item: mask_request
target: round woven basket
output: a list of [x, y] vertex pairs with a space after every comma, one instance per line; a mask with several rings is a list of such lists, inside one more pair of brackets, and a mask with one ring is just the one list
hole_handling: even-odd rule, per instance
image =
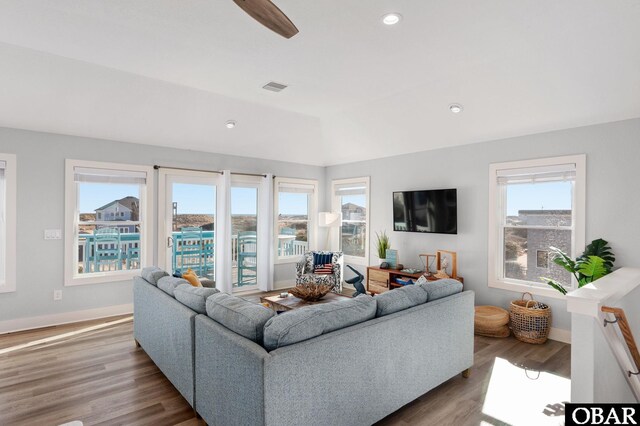
[[475, 311], [474, 324], [476, 328], [485, 329], [494, 329], [508, 324], [509, 320], [509, 313], [504, 309], [494, 306], [476, 306]]
[[[521, 300], [515, 300], [511, 302], [510, 311], [510, 326], [513, 333], [517, 339], [527, 343], [538, 344], [545, 343], [548, 337], [551, 323], [551, 309], [546, 305], [535, 301], [530, 293], [526, 292], [523, 295]], [[529, 295], [530, 300], [525, 300], [525, 295]]]
[[484, 328], [476, 326], [474, 329], [474, 334], [481, 336], [499, 338], [504, 338], [509, 336], [511, 332], [507, 324], [502, 326], [491, 328]]

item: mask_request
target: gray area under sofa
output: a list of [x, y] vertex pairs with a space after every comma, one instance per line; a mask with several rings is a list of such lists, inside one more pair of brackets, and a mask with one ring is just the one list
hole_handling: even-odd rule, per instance
[[361, 323], [268, 352], [264, 347], [230, 330], [204, 315], [195, 317], [195, 401], [198, 413], [211, 425], [365, 425], [374, 423], [473, 365], [473, 337], [474, 293], [466, 291]]

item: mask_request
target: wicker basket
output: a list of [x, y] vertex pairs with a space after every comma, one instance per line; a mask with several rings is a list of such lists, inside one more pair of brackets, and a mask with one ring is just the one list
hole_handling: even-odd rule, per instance
[[504, 338], [510, 336], [510, 328], [506, 325], [493, 328], [485, 328], [477, 326], [474, 329], [474, 334], [481, 336], [499, 338]]
[[[514, 335], [517, 339], [527, 343], [538, 344], [545, 343], [548, 337], [551, 321], [551, 311], [548, 306], [534, 300], [531, 294], [527, 292], [523, 294], [522, 299], [512, 301], [510, 308], [510, 326]], [[530, 300], [525, 300], [525, 295], [529, 295]]]

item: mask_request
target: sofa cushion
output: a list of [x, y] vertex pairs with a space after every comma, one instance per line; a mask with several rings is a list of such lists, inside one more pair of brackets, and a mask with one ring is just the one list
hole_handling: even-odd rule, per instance
[[214, 280], [206, 278], [200, 278], [200, 281], [203, 287], [210, 288], [215, 288], [216, 286], [216, 284]]
[[196, 287], [189, 284], [181, 284], [176, 287], [174, 292], [175, 298], [183, 304], [195, 311], [202, 314], [206, 314], [206, 299], [212, 295], [220, 291], [214, 288]]
[[264, 327], [264, 347], [268, 350], [272, 350], [316, 337], [330, 332], [366, 321], [375, 317], [376, 309], [376, 300], [369, 295], [360, 295], [355, 298], [348, 298], [344, 300], [323, 304], [314, 305], [290, 311], [269, 320]]
[[423, 288], [428, 294], [428, 300], [429, 302], [461, 292], [463, 288], [462, 283], [457, 280], [453, 279], [440, 279], [440, 280], [428, 282], [428, 283], [417, 286]]
[[209, 317], [232, 331], [249, 339], [259, 344], [262, 344], [263, 338], [263, 330], [266, 322], [275, 315], [274, 311], [261, 305], [252, 303], [240, 298], [223, 293], [215, 293], [206, 300], [206, 312]]
[[174, 298], [175, 296], [175, 290], [179, 285], [186, 284], [190, 285], [189, 282], [181, 278], [177, 278], [172, 276], [164, 276], [158, 280], [157, 287]]
[[142, 269], [141, 273], [141, 277], [151, 284], [157, 287], [157, 283], [160, 278], [170, 275], [165, 271], [164, 271], [158, 267], [154, 266], [146, 267]]
[[375, 297], [377, 304], [376, 318], [387, 315], [425, 303], [428, 298], [428, 293], [421, 286], [411, 285], [407, 285], [407, 286], [395, 289], [391, 291], [387, 291]]

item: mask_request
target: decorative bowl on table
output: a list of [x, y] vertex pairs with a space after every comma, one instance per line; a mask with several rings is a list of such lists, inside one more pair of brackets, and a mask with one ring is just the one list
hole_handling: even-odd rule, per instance
[[288, 291], [289, 293], [296, 297], [309, 302], [315, 301], [319, 300], [331, 291], [332, 286], [323, 284], [306, 283], [297, 285]]

